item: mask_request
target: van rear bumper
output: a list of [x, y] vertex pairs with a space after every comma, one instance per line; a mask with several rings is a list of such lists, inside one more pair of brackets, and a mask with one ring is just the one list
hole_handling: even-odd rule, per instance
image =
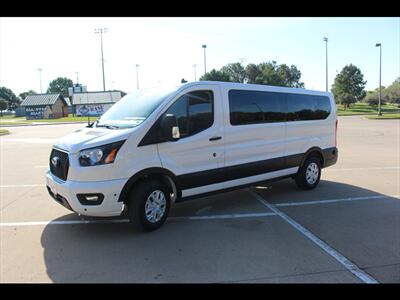
[[[117, 216], [122, 213], [124, 206], [122, 202], [118, 202], [118, 198], [127, 180], [125, 179], [102, 181], [90, 182], [62, 181], [48, 171], [46, 175], [46, 183], [47, 189], [51, 197], [58, 203], [70, 210], [82, 215], [91, 216], [107, 217], [108, 216]], [[78, 197], [81, 195], [101, 195], [101, 201], [95, 202], [92, 204], [86, 203]]]
[[333, 165], [337, 162], [338, 156], [338, 151], [337, 147], [330, 147], [332, 148], [327, 148], [323, 150], [323, 154], [324, 162], [323, 168], [328, 167]]

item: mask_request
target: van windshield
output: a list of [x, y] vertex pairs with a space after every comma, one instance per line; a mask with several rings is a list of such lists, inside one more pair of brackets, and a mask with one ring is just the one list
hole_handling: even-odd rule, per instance
[[116, 103], [105, 113], [101, 117], [97, 122], [96, 127], [122, 128], [135, 127], [142, 123], [164, 100], [177, 90], [177, 87], [158, 87], [156, 88], [152, 88], [140, 90], [130, 93]]

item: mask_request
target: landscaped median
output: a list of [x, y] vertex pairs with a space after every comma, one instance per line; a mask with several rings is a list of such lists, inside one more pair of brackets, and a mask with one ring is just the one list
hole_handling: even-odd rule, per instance
[[10, 132], [9, 131], [4, 129], [0, 129], [0, 136], [3, 135], [9, 134]]
[[[351, 106], [345, 110], [344, 109], [343, 105], [337, 104], [337, 115], [341, 116], [352, 115], [377, 115], [378, 113], [378, 107], [376, 106], [371, 106], [366, 103], [360, 102], [352, 104], [351, 105]], [[386, 115], [387, 114], [400, 114], [400, 107], [398, 107], [392, 104], [386, 104], [381, 106], [381, 110], [382, 114]]]
[[382, 114], [381, 116], [375, 115], [371, 116], [367, 116], [366, 118], [371, 119], [400, 119], [400, 113], [396, 113], [398, 114]]

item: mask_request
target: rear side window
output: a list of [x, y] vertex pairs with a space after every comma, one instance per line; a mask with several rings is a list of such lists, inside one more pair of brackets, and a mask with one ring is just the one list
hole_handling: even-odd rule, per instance
[[288, 106], [287, 119], [289, 121], [293, 121], [316, 120], [320, 120], [324, 119], [328, 117], [331, 111], [330, 99], [326, 96], [303, 95], [297, 94], [287, 94], [287, 108]]
[[176, 116], [180, 133], [182, 138], [190, 136], [200, 132], [212, 126], [214, 120], [213, 107], [213, 91], [195, 91], [184, 95], [177, 99], [166, 112], [168, 114], [173, 114]]
[[285, 120], [286, 111], [285, 94], [270, 92], [235, 90], [229, 90], [230, 121], [232, 125], [239, 125], [263, 123], [284, 122]]

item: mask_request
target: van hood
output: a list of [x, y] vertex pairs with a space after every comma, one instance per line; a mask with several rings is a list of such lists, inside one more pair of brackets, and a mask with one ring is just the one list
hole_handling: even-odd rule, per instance
[[76, 153], [84, 149], [95, 147], [115, 142], [122, 140], [127, 139], [136, 127], [132, 128], [120, 129], [115, 129], [101, 128], [96, 127], [92, 128], [85, 128], [79, 129], [63, 137], [57, 141], [54, 145], [56, 147], [67, 151], [71, 153]]

